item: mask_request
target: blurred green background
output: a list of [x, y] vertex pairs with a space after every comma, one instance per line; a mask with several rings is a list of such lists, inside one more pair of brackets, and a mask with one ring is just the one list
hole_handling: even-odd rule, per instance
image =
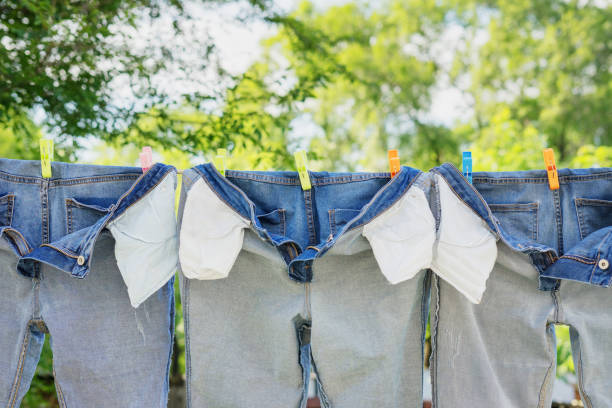
[[[542, 148], [554, 148], [558, 167], [610, 166], [612, 162], [612, 6], [608, 0], [480, 0], [299, 1], [166, 0], [22, 1], [0, 0], [0, 157], [38, 160], [38, 139], [44, 135], [55, 139], [55, 160], [85, 163], [137, 165], [139, 147], [152, 145], [156, 159], [183, 168], [209, 160], [217, 147], [230, 149], [229, 168], [267, 170], [294, 169], [292, 152], [307, 148], [311, 170], [386, 170], [386, 150], [397, 147], [403, 164], [426, 170], [445, 161], [460, 165], [462, 149], [473, 151], [474, 171], [543, 169]], [[53, 382], [51, 353], [46, 343], [38, 370], [23, 407], [57, 407]], [[184, 379], [183, 331], [179, 306], [172, 382], [177, 402]], [[559, 379], [574, 382], [567, 327], [558, 328]]]

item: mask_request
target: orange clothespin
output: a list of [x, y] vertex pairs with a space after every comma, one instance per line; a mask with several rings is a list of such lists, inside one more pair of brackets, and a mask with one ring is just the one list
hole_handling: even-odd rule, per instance
[[551, 190], [559, 189], [559, 185], [558, 174], [555, 162], [554, 156], [554, 152], [552, 148], [548, 148], [543, 150], [543, 155], [546, 167], [549, 182], [549, 186]]
[[400, 162], [399, 158], [398, 151], [397, 149], [390, 149], [392, 150], [388, 150], [388, 155], [389, 165], [391, 176], [392, 177], [394, 177], [400, 170]]
[[152, 154], [152, 148], [149, 146], [145, 146], [144, 148], [143, 146], [141, 153], [139, 154], [140, 162], [141, 168], [142, 166], [143, 173], [147, 171], [148, 169], [152, 167], [153, 163]]

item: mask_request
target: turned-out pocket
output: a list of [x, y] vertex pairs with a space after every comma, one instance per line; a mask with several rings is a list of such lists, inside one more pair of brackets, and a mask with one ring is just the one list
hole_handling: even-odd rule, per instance
[[12, 194], [6, 194], [4, 195], [0, 195], [0, 226], [10, 226], [12, 222], [13, 211], [14, 207], [15, 196]]
[[67, 234], [70, 234], [81, 229], [94, 225], [98, 220], [108, 214], [112, 205], [117, 199], [103, 199], [95, 200], [79, 198], [65, 198], [66, 216], [66, 230]]
[[332, 209], [328, 210], [328, 214], [330, 230], [331, 234], [335, 236], [345, 225], [359, 214], [361, 210], [351, 209]]
[[583, 239], [588, 235], [595, 231], [612, 225], [612, 201], [598, 199], [580, 198], [575, 198], [575, 204], [579, 228], [580, 238]]
[[179, 259], [182, 273], [189, 279], [210, 280], [226, 278], [233, 266], [242, 248], [244, 236], [244, 230], [250, 226], [250, 221], [240, 215], [231, 208], [215, 193], [204, 179], [200, 178], [192, 186], [187, 193], [184, 206], [180, 234]]
[[495, 203], [489, 204], [489, 208], [498, 220], [503, 230], [511, 236], [520, 240], [525, 240], [537, 241], [538, 237], [538, 216], [539, 202], [532, 202], [530, 203]]

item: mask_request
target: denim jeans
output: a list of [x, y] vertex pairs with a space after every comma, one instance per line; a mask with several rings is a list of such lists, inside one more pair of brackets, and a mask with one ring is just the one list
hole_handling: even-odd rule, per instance
[[[0, 159], [0, 336], [0, 405], [12, 408], [20, 405], [34, 374], [46, 333], [50, 334], [55, 381], [60, 407], [164, 407], [167, 401], [169, 368], [173, 331], [174, 309], [172, 275], [177, 262], [176, 233], [173, 209], [175, 170], [168, 166], [156, 165], [145, 174], [138, 168], [52, 163], [52, 179], [40, 178], [40, 162]], [[149, 274], [148, 282], [141, 278]]]
[[[309, 172], [312, 188], [304, 191], [295, 172], [251, 172], [227, 170], [224, 178], [211, 164], [205, 164], [184, 172], [181, 202], [179, 209], [181, 282], [186, 334], [188, 406], [198, 407], [305, 407], [309, 372], [316, 372], [318, 393], [324, 407], [422, 407], [423, 346], [429, 293], [430, 268], [449, 282], [471, 301], [479, 301], [496, 253], [495, 236], [486, 223], [446, 189], [438, 191], [435, 176], [405, 167], [391, 180], [389, 173], [343, 173]], [[458, 256], [470, 268], [455, 267]], [[457, 229], [456, 218], [463, 220]], [[474, 259], [475, 251], [483, 256]]]
[[560, 190], [549, 190], [546, 171], [528, 171], [473, 174], [473, 189], [452, 166], [442, 166], [438, 170], [469, 205], [498, 233], [498, 256], [481, 303], [477, 305], [469, 304], [460, 293], [444, 281], [434, 279], [432, 298], [432, 337], [433, 341], [432, 374], [434, 406], [442, 408], [462, 406], [479, 407], [550, 407], [556, 365], [555, 324], [570, 326], [572, 352], [582, 399], [586, 407], [612, 407], [612, 365], [605, 352], [612, 349], [610, 310], [612, 306], [612, 297], [609, 289], [611, 272], [608, 261], [611, 253], [612, 205], [612, 169], [559, 169]]

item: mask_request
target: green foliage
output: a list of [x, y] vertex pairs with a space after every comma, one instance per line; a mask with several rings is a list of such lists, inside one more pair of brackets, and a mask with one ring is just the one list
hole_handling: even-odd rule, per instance
[[[510, 109], [510, 119], [518, 125], [521, 133], [533, 128], [545, 139], [547, 145], [554, 148], [561, 163], [568, 164], [578, 148], [583, 144], [612, 145], [610, 103], [612, 96], [612, 50], [608, 44], [612, 34], [612, 7], [593, 2], [548, 0], [534, 2], [527, 0], [505, 0], [494, 2], [474, 0], [450, 1], [463, 24], [469, 24], [468, 48], [456, 57], [454, 71], [455, 79], [466, 79], [469, 84], [465, 90], [473, 98], [475, 114], [472, 123], [474, 140], [479, 140], [488, 127], [496, 125], [492, 121], [497, 112]], [[485, 33], [487, 40], [481, 47], [476, 40]], [[522, 139], [515, 139], [515, 143], [522, 143]]]
[[557, 372], [556, 370], [557, 377], [568, 383], [569, 381], [569, 377], [575, 373], [575, 368], [572, 355], [570, 339], [569, 326], [563, 325], [557, 325], [555, 329], [557, 341]]

